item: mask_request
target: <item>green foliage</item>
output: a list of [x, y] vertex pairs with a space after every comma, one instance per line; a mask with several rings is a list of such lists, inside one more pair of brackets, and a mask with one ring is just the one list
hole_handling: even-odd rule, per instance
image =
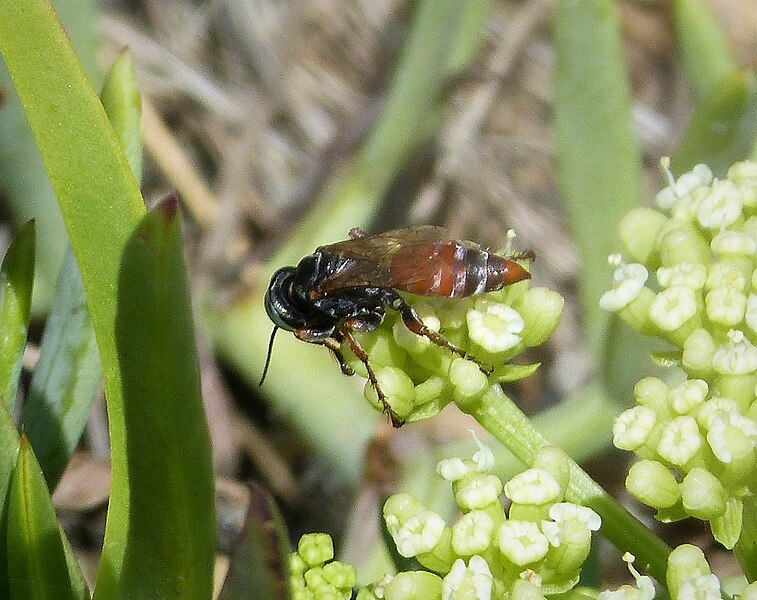
[[84, 600], [90, 597], [83, 578], [75, 562], [69, 563], [65, 548], [66, 542], [38, 464], [27, 439], [22, 436], [17, 463], [15, 467], [8, 498], [7, 538], [8, 556], [7, 578], [10, 582], [9, 598], [35, 600]]
[[0, 405], [9, 412], [14, 409], [18, 382], [21, 370], [23, 351], [25, 346], [31, 305], [34, 265], [36, 231], [33, 221], [24, 226], [10, 246], [0, 267], [0, 322], [2, 326], [0, 338]]
[[[120, 57], [105, 89], [105, 101], [112, 114], [106, 115], [50, 6], [42, 0], [32, 0], [19, 11], [15, 2], [0, 2], [0, 49], [33, 131], [65, 221], [81, 275], [79, 284], [73, 259], [64, 274], [43, 347], [39, 373], [33, 379], [32, 401], [24, 413], [45, 462], [47, 479], [54, 484], [78, 439], [98, 376], [97, 354], [102, 362], [109, 412], [113, 476], [105, 544], [95, 594], [97, 598], [174, 597], [211, 598], [214, 541], [213, 489], [208, 432], [201, 402], [198, 369], [182, 250], [180, 221], [175, 198], [147, 216], [133, 173], [139, 167], [139, 112], [133, 68], [127, 56]], [[2, 516], [11, 519], [9, 554], [1, 543], [0, 564], [19, 574], [7, 597], [32, 598], [55, 592], [55, 597], [86, 597], [75, 561], [56, 521], [44, 482], [28, 442], [14, 471], [16, 435], [6, 411], [2, 411], [4, 454], [0, 454], [0, 475], [13, 473], [13, 485]], [[15, 330], [28, 324], [28, 309], [10, 313]], [[1, 352], [3, 364], [16, 364], [20, 356], [17, 342], [10, 351]], [[97, 346], [96, 352], [83, 306], [83, 289]], [[16, 249], [9, 255], [8, 264], [17, 264]], [[22, 260], [32, 264], [33, 252], [25, 252]], [[121, 146], [129, 148], [128, 161]], [[7, 488], [0, 477], [0, 491]]]

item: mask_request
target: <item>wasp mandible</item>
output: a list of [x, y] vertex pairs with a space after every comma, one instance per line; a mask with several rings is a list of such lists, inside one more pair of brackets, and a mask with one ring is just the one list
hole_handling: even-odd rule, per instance
[[487, 376], [491, 372], [463, 350], [450, 343], [443, 335], [426, 327], [414, 309], [398, 292], [404, 292], [424, 296], [457, 298], [483, 294], [529, 278], [531, 274], [516, 261], [535, 259], [532, 251], [505, 257], [489, 252], [472, 242], [452, 239], [445, 229], [433, 225], [398, 229], [368, 236], [357, 228], [349, 231], [349, 239], [317, 248], [314, 253], [303, 258], [296, 267], [283, 267], [274, 273], [265, 297], [265, 309], [274, 324], [261, 383], [265, 378], [277, 329], [291, 331], [299, 340], [325, 346], [334, 354], [344, 374], [353, 375], [354, 371], [347, 363], [341, 351], [343, 341], [365, 366], [369, 379], [393, 425], [398, 428], [404, 422], [391, 408], [380, 387], [366, 352], [352, 333], [375, 330], [381, 323], [387, 310], [397, 311], [408, 329], [459, 356], [474, 361]]

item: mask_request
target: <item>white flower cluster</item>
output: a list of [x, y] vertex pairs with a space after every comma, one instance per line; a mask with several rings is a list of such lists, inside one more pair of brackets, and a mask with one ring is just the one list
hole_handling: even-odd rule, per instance
[[686, 380], [671, 387], [656, 378], [639, 381], [635, 391], [637, 405], [619, 416], [614, 427], [614, 443], [619, 448], [635, 452], [641, 460], [630, 470], [626, 486], [641, 500], [657, 509], [659, 519], [670, 520], [692, 516], [709, 521], [715, 537], [729, 548], [734, 546], [741, 530], [743, 497], [756, 491], [751, 488], [757, 472], [757, 162], [747, 161], [731, 166], [725, 179], [717, 179], [704, 164], [674, 180], [668, 171], [669, 185], [656, 196], [656, 209], [640, 207], [622, 219], [619, 233], [631, 261], [625, 264], [618, 254], [609, 259], [615, 267], [613, 288], [603, 295], [600, 304], [643, 333], [661, 338], [673, 348], [665, 354], [667, 362], [681, 366]]
[[[479, 449], [471, 459], [447, 458], [438, 464], [437, 472], [452, 485], [456, 501], [463, 515], [454, 523], [448, 526], [441, 516], [429, 510], [409, 494], [398, 494], [389, 498], [384, 507], [385, 522], [400, 555], [415, 558], [425, 567], [441, 576], [441, 599], [468, 598], [483, 600], [501, 596], [503, 589], [512, 594], [517, 587], [527, 597], [539, 597], [532, 594], [558, 593], [570, 590], [577, 582], [581, 567], [589, 552], [592, 531], [600, 529], [600, 518], [593, 510], [563, 501], [565, 489], [549, 471], [549, 463], [558, 471], [566, 457], [562, 453], [545, 450], [541, 455], [543, 464], [520, 473], [505, 484], [490, 472], [494, 465], [494, 457], [490, 450], [476, 439]], [[504, 510], [501, 498], [503, 491], [512, 503], [508, 515]], [[391, 579], [385, 582], [387, 591], [398, 585]], [[403, 585], [407, 574], [402, 574]]]

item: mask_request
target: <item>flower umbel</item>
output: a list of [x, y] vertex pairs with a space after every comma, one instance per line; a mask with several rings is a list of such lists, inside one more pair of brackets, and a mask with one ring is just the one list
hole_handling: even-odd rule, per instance
[[[757, 491], [757, 270], [757, 163], [748, 161], [734, 165], [725, 179], [716, 179], [704, 164], [674, 180], [668, 171], [669, 185], [656, 196], [657, 209], [637, 209], [624, 218], [620, 228], [627, 255], [637, 262], [616, 268], [613, 288], [603, 296], [602, 307], [616, 312], [624, 321], [644, 334], [656, 336], [669, 344], [666, 360], [680, 366], [686, 378], [675, 387], [649, 377], [636, 386], [636, 406], [619, 415], [614, 428], [614, 445], [635, 452], [640, 460], [630, 471], [626, 485], [637, 498], [658, 510], [659, 519], [670, 520], [692, 516], [708, 521], [716, 539], [730, 549], [738, 542], [747, 504], [743, 500]], [[692, 585], [709, 586], [708, 573], [695, 580]], [[615, 265], [622, 265], [622, 258], [611, 257]], [[654, 273], [656, 277], [644, 278], [643, 272]]]
[[290, 597], [294, 600], [309, 600], [313, 598], [328, 598], [348, 600], [352, 595], [352, 590], [356, 584], [356, 570], [352, 565], [332, 560], [334, 555], [333, 543], [329, 535], [321, 533], [303, 535], [299, 542], [297, 551], [291, 554], [289, 560], [289, 581]]
[[[384, 518], [389, 532], [402, 556], [415, 556], [421, 565], [443, 578], [441, 598], [472, 598], [485, 600], [511, 593], [559, 593], [571, 589], [577, 582], [581, 567], [589, 552], [591, 533], [600, 527], [599, 516], [592, 509], [561, 501], [566, 490], [551, 473], [562, 471], [560, 461], [567, 460], [562, 453], [552, 448], [544, 448], [537, 456], [535, 464], [543, 466], [524, 471], [505, 484], [489, 471], [494, 465], [488, 449], [476, 440], [480, 447], [472, 459], [445, 459], [438, 464], [437, 471], [444, 479], [451, 481], [458, 507], [462, 514], [452, 525], [446, 525], [439, 516], [425, 509], [421, 503], [407, 493], [390, 496], [384, 507]], [[513, 502], [507, 515], [501, 497], [503, 489]]]

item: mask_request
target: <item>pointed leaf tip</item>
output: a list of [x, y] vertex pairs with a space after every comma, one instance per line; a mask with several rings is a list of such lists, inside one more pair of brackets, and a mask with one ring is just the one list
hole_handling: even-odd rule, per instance
[[176, 192], [172, 192], [159, 201], [154, 210], [162, 213], [167, 221], [173, 220], [176, 216], [178, 212], [179, 202], [179, 197]]

